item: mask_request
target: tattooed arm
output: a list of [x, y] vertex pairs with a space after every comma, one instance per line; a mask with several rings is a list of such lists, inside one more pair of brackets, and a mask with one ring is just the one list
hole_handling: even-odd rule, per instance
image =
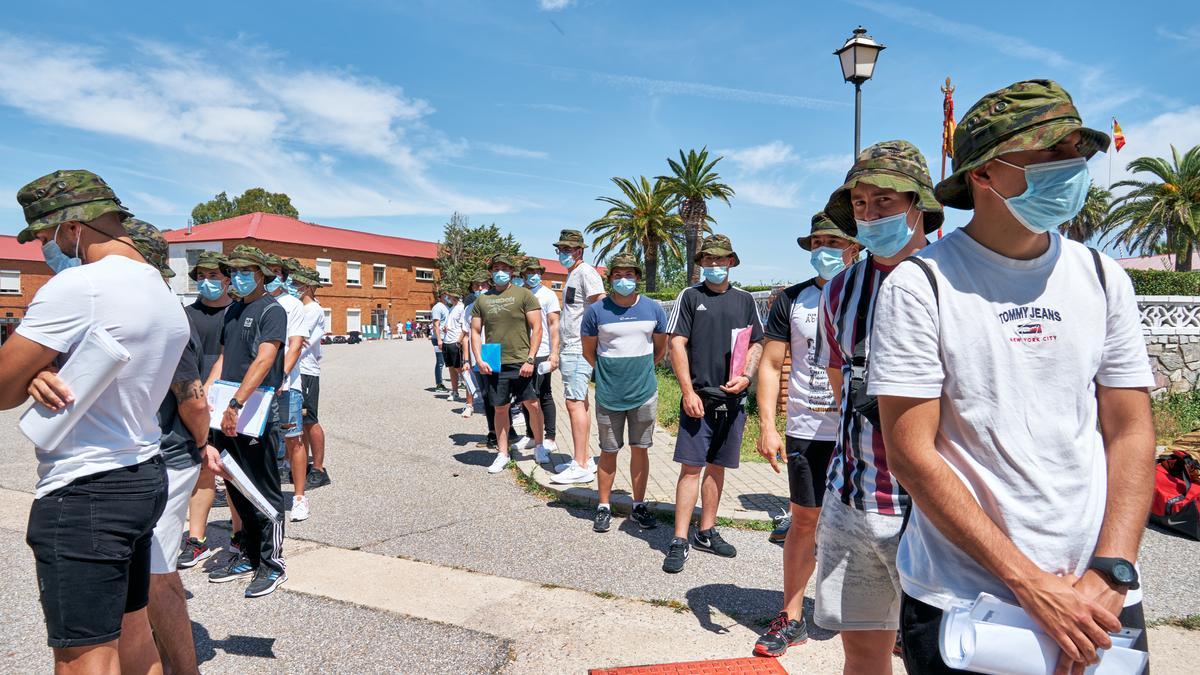
[[210, 413], [203, 384], [199, 379], [178, 381], [171, 385], [171, 391], [176, 396], [178, 413], [184, 424], [193, 437], [198, 447], [202, 448], [207, 444], [210, 424]]

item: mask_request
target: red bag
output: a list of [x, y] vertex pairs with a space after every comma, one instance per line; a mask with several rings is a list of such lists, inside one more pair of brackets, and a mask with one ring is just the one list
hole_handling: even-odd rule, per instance
[[1157, 458], [1154, 493], [1150, 518], [1151, 522], [1194, 539], [1200, 540], [1200, 462], [1185, 452], [1178, 450]]

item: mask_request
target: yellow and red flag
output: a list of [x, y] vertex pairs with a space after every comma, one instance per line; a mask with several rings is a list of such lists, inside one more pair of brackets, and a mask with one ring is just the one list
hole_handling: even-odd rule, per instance
[[1112, 123], [1112, 136], [1115, 149], [1118, 153], [1123, 148], [1126, 143], [1126, 140], [1121, 128], [1114, 116]]

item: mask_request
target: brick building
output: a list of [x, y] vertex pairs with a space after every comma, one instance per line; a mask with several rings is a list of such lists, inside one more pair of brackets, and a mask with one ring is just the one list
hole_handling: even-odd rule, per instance
[[51, 271], [44, 261], [40, 246], [36, 243], [18, 244], [15, 236], [0, 235], [0, 343], [6, 341], [24, 316], [25, 310], [36, 292], [51, 277]]

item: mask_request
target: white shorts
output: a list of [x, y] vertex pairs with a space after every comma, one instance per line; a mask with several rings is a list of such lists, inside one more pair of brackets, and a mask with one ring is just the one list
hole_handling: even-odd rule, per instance
[[840, 631], [871, 630], [898, 630], [900, 602], [902, 592], [896, 565], [896, 557], [904, 517], [859, 510], [845, 505], [835, 493], [829, 491], [823, 501], [816, 537], [817, 568], [816, 573], [814, 621], [823, 629]]
[[187, 519], [189, 500], [200, 473], [200, 464], [187, 469], [177, 469], [167, 468], [168, 498], [164, 509], [153, 530], [150, 558], [150, 574], [168, 574], [176, 571], [183, 533]]

